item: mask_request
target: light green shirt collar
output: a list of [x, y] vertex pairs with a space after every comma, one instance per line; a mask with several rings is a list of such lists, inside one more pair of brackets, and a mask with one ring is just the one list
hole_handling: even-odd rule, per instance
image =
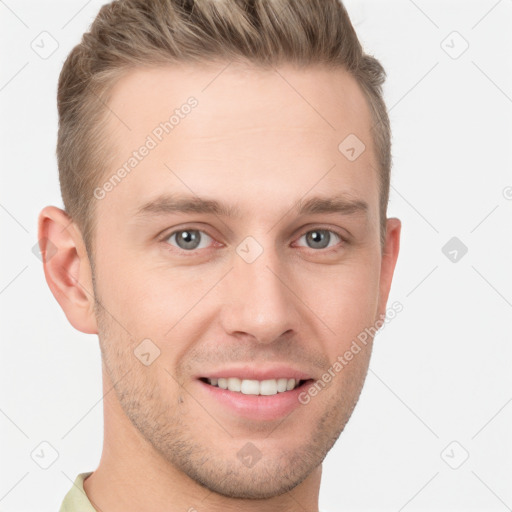
[[96, 512], [96, 511], [89, 500], [84, 490], [83, 483], [86, 478], [92, 474], [92, 470], [91, 472], [80, 473], [76, 478], [73, 485], [64, 498], [59, 512]]

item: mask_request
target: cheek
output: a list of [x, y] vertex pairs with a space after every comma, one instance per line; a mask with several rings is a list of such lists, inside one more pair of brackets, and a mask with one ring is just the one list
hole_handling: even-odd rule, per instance
[[377, 263], [374, 261], [362, 262], [337, 266], [307, 275], [302, 280], [301, 289], [304, 300], [311, 308], [325, 323], [329, 328], [330, 336], [343, 343], [355, 336], [362, 330], [374, 322], [378, 306], [379, 288], [379, 273]]
[[[131, 351], [138, 350], [156, 355], [155, 365], [165, 367], [174, 375], [179, 369], [174, 365], [187, 353], [191, 341], [199, 338], [208, 306], [208, 301], [201, 301], [207, 290], [216, 283], [202, 283], [191, 281], [185, 272], [175, 269], [171, 272], [167, 269], [147, 269], [142, 266], [122, 262], [117, 265], [103, 269], [100, 290], [101, 299], [116, 324], [123, 327], [116, 328], [118, 343], [112, 343], [124, 348], [130, 342]], [[170, 377], [163, 372], [160, 376], [165, 383]], [[145, 349], [138, 349], [139, 345]]]
[[127, 256], [123, 251], [115, 251], [110, 247], [104, 246], [97, 262], [96, 275], [96, 286], [99, 297], [105, 307], [113, 317], [123, 323], [130, 332], [138, 326], [143, 327], [155, 326], [161, 321], [170, 324], [173, 317], [182, 309], [188, 289], [176, 277], [164, 269], [158, 270], [147, 268], [146, 261]]

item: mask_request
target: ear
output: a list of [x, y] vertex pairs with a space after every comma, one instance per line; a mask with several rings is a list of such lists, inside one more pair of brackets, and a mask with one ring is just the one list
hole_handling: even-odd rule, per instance
[[40, 212], [38, 223], [38, 236], [45, 277], [49, 287], [65, 314], [69, 322], [79, 331], [90, 334], [98, 334], [94, 309], [94, 297], [91, 267], [80, 230], [64, 210], [49, 205]]
[[399, 253], [401, 226], [401, 221], [396, 218], [389, 218], [386, 223], [386, 239], [383, 249], [381, 265], [380, 284], [378, 314], [377, 319], [384, 318], [388, 298], [390, 290], [395, 267]]

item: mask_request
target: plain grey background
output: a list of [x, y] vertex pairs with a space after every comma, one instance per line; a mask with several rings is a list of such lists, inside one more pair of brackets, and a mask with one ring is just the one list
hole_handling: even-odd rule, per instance
[[[365, 387], [351, 420], [325, 461], [320, 504], [325, 511], [497, 511], [512, 510], [512, 358], [510, 321], [512, 310], [512, 57], [512, 0], [346, 0], [346, 4], [365, 49], [381, 60], [388, 73], [385, 94], [392, 122], [394, 163], [389, 215], [403, 219], [402, 244], [390, 300], [402, 303], [404, 310], [378, 334]], [[0, 401], [1, 462], [0, 512], [56, 511], [78, 472], [93, 471], [99, 463], [103, 431], [100, 353], [97, 338], [73, 330], [45, 284], [41, 263], [32, 250], [37, 241], [37, 214], [49, 203], [61, 207], [55, 152], [57, 127], [56, 98], [57, 78], [66, 55], [88, 27], [104, 2], [96, 0], [50, 1], [0, 0], [0, 116], [2, 148], [0, 197], [1, 253], [0, 300], [2, 343]]]

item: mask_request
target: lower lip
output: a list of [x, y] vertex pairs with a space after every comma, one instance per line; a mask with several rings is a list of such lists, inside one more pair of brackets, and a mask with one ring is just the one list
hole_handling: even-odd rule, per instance
[[247, 395], [240, 392], [234, 392], [214, 386], [198, 380], [199, 385], [209, 397], [222, 405], [222, 406], [238, 416], [257, 421], [270, 421], [279, 419], [287, 416], [295, 409], [301, 405], [299, 398], [300, 393], [305, 391], [312, 381], [308, 380], [300, 386], [292, 390], [284, 392], [279, 392], [275, 395], [266, 396], [264, 395]]

